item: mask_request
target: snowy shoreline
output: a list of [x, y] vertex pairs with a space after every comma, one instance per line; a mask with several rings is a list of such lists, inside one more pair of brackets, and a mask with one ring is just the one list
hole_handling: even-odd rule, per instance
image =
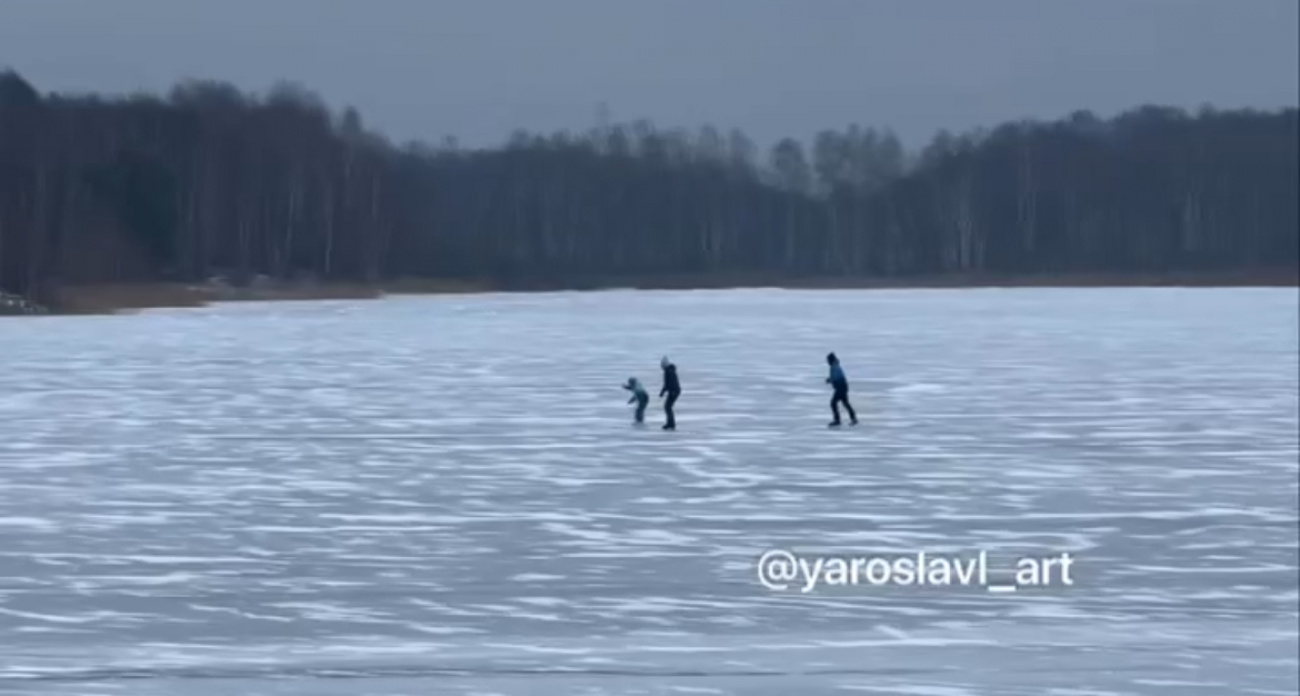
[[1255, 272], [1225, 273], [1173, 273], [1016, 275], [966, 274], [877, 277], [869, 276], [804, 278], [721, 274], [616, 278], [589, 278], [503, 282], [477, 279], [403, 279], [373, 283], [275, 281], [266, 279], [239, 288], [223, 283], [191, 284], [156, 282], [66, 286], [60, 293], [60, 301], [47, 313], [56, 315], [112, 314], [144, 309], [199, 307], [222, 302], [255, 302], [372, 299], [395, 295], [432, 295], [621, 290], [717, 290], [742, 289], [837, 290], [890, 290], [1019, 288], [1138, 288], [1179, 287], [1214, 288], [1249, 287], [1300, 287], [1300, 276], [1293, 268]]

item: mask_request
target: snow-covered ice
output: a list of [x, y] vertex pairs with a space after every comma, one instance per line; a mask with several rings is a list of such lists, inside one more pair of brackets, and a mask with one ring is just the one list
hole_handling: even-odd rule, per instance
[[[1295, 289], [614, 292], [395, 298], [377, 302], [239, 304], [128, 316], [0, 320], [0, 694], [593, 696], [604, 694], [1023, 696], [1293, 694], [1297, 691], [1298, 304]], [[973, 553], [1075, 556], [1074, 585], [996, 595], [976, 588], [824, 587], [810, 593], [766, 591], [756, 579], [755, 559], [771, 547], [811, 554]], [[664, 433], [657, 399], [638, 430], [620, 384], [634, 374], [657, 392], [661, 354], [677, 362], [684, 386], [677, 433]], [[824, 355], [841, 356], [863, 424], [831, 432]]]

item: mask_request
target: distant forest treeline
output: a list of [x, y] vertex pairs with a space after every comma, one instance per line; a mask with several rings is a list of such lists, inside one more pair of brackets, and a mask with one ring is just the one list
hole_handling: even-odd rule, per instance
[[498, 150], [463, 150], [453, 143], [394, 145], [365, 128], [353, 109], [336, 114], [303, 89], [286, 84], [259, 98], [214, 81], [179, 84], [168, 95], [121, 98], [43, 95], [14, 72], [0, 73], [0, 289], [39, 299], [63, 284], [205, 279], [216, 274], [372, 282], [398, 278], [490, 279], [501, 282], [748, 273], [772, 278], [845, 275], [1125, 273], [1294, 269], [1299, 262], [1297, 112], [1201, 111], [1146, 106], [1105, 121], [1083, 111], [1053, 123], [1022, 122], [958, 136], [942, 132], [920, 153], [907, 153], [889, 132], [856, 127], [819, 133], [807, 146], [789, 138], [762, 154], [741, 131], [658, 131], [646, 123], [600, 126], [584, 134], [517, 134]]

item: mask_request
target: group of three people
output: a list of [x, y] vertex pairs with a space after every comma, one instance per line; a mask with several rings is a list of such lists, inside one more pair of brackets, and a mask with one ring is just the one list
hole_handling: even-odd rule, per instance
[[[856, 413], [848, 399], [848, 381], [837, 356], [832, 351], [826, 358], [830, 371], [826, 382], [832, 386], [833, 392], [831, 403], [833, 420], [828, 426], [837, 427], [841, 425], [839, 405], [843, 405], [849, 414], [851, 424], [856, 425], [858, 421]], [[661, 359], [661, 367], [663, 374], [663, 382], [659, 396], [666, 399], [664, 403], [666, 420], [663, 430], [675, 430], [676, 425], [673, 408], [681, 393], [681, 387], [676, 367], [666, 356]], [[649, 401], [649, 395], [636, 377], [631, 377], [623, 388], [633, 393], [628, 403], [636, 403], [634, 422], [641, 425], [644, 421], [644, 414]]]

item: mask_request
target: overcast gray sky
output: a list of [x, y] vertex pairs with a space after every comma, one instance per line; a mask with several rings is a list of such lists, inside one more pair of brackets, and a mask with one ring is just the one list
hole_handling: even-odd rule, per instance
[[1299, 0], [0, 0], [0, 65], [14, 67], [43, 91], [161, 91], [183, 77], [216, 78], [258, 91], [283, 78], [302, 82], [335, 106], [355, 104], [369, 124], [399, 140], [457, 135], [466, 146], [501, 143], [515, 127], [546, 131], [590, 128], [603, 101], [615, 122], [646, 118], [661, 126], [740, 126], [764, 146], [788, 134], [804, 140], [819, 128], [851, 124], [890, 126], [910, 145], [921, 144], [941, 126], [956, 130], [1022, 117], [1055, 118], [1082, 107], [1106, 116], [1139, 103], [1272, 107], [1297, 104]]

